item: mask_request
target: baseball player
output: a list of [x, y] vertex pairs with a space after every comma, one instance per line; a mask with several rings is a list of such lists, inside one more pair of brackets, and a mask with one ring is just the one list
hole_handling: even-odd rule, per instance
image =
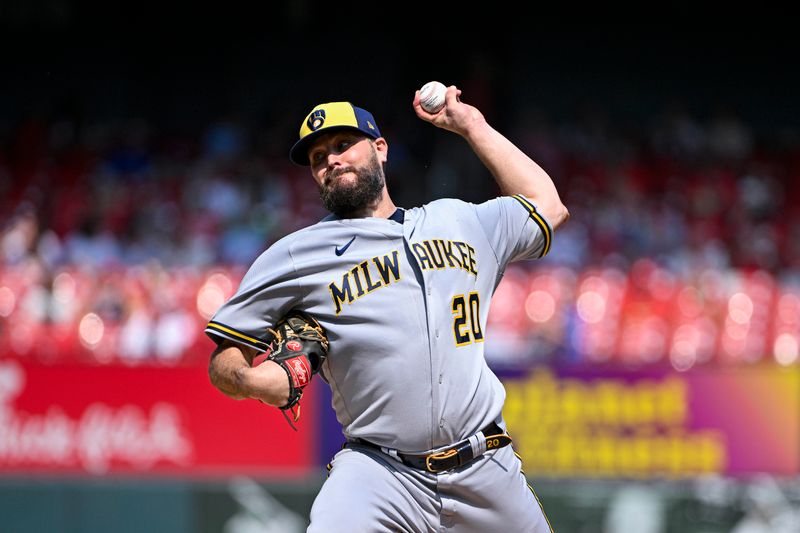
[[297, 363], [300, 375], [270, 359], [254, 368], [251, 361], [271, 343], [267, 329], [292, 310], [311, 315], [325, 329], [331, 347], [316, 370], [332, 389], [332, 403], [348, 442], [329, 464], [329, 475], [312, 507], [310, 532], [423, 532], [552, 531], [514, 451], [501, 414], [505, 396], [504, 387], [485, 362], [483, 349], [490, 301], [509, 261], [544, 257], [550, 249], [554, 232], [569, 216], [551, 179], [539, 166], [487, 123], [478, 109], [460, 100], [461, 90], [449, 86], [444, 108], [432, 115], [421, 108], [418, 90], [412, 104], [419, 118], [463, 137], [495, 178], [504, 196], [476, 204], [446, 198], [412, 209], [396, 208], [387, 191], [383, 168], [390, 150], [371, 113], [344, 101], [316, 105], [301, 124], [299, 140], [289, 151], [292, 162], [309, 166], [330, 216], [274, 243], [252, 264], [235, 295], [214, 314], [206, 331], [218, 344], [208, 370], [213, 384], [232, 398], [253, 398], [284, 409], [308, 381], [308, 367]]

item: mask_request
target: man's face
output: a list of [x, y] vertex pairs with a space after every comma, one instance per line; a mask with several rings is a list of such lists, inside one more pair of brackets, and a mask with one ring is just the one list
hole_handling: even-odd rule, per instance
[[309, 149], [309, 158], [313, 175], [319, 187], [321, 198], [326, 209], [339, 216], [346, 216], [380, 200], [385, 184], [385, 179], [382, 164], [385, 159], [385, 141], [379, 139], [380, 152], [367, 137], [354, 131], [345, 130], [321, 136]]

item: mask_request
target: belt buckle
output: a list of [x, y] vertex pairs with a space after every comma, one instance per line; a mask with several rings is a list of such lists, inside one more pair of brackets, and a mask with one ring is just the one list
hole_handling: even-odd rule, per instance
[[436, 461], [448, 459], [458, 454], [457, 449], [453, 448], [440, 453], [432, 454], [426, 456], [425, 462], [427, 471], [431, 473], [440, 473], [452, 467], [448, 467], [443, 469], [435, 469], [431, 464], [431, 460], [436, 460]]

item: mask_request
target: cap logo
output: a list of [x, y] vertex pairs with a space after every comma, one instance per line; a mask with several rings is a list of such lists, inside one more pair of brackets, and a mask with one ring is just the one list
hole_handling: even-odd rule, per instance
[[368, 127], [372, 130], [376, 129], [375, 128], [371, 122], [369, 121], [367, 121], [367, 123]]
[[311, 131], [315, 131], [321, 127], [325, 123], [326, 114], [324, 109], [318, 109], [312, 113], [309, 117], [307, 121], [307, 125]]

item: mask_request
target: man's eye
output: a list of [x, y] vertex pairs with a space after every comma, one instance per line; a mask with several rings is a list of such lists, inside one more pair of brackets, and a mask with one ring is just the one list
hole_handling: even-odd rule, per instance
[[317, 152], [311, 155], [311, 161], [316, 164], [322, 161], [322, 154], [321, 152]]
[[349, 140], [342, 140], [344, 141], [340, 141], [338, 145], [339, 150], [343, 150], [350, 146], [351, 145], [351, 141]]

